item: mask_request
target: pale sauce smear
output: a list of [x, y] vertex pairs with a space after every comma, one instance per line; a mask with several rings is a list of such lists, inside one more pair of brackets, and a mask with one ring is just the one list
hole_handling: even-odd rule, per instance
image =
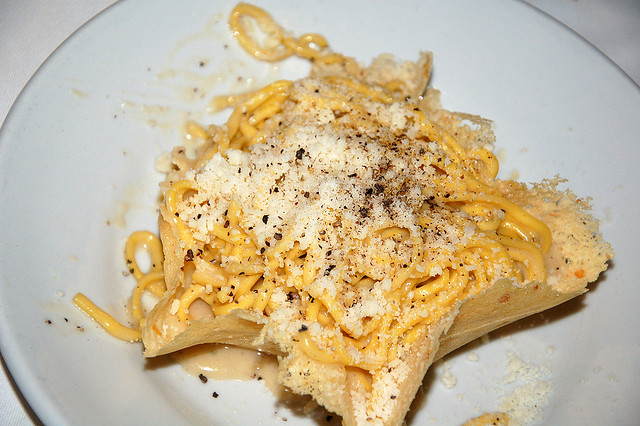
[[270, 390], [277, 394], [281, 386], [277, 385], [276, 379], [277, 375], [277, 360], [275, 356], [253, 350], [237, 347], [214, 344], [205, 344], [182, 350], [172, 355], [185, 371], [194, 376], [203, 375], [212, 380], [249, 380], [253, 379], [262, 380]]
[[190, 375], [198, 377], [203, 381], [214, 380], [218, 381], [231, 380], [256, 380], [262, 382], [267, 389], [277, 398], [278, 405], [282, 405], [294, 412], [301, 412], [322, 421], [322, 425], [340, 424], [339, 417], [331, 414], [309, 397], [296, 394], [277, 382], [278, 370], [278, 362], [276, 356], [253, 350], [239, 347], [216, 344], [205, 344], [187, 348], [170, 355]]

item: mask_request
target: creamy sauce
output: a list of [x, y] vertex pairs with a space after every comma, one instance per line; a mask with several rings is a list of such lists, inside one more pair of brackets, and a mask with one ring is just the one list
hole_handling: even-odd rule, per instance
[[277, 360], [274, 356], [253, 350], [237, 347], [212, 344], [205, 344], [179, 351], [174, 356], [188, 374], [196, 376], [203, 374], [209, 379], [216, 380], [248, 380], [252, 379], [263, 380], [269, 389], [273, 391], [273, 387], [278, 386], [276, 382], [278, 366]]
[[79, 99], [84, 99], [88, 97], [88, 94], [85, 92], [81, 91], [77, 89], [72, 88], [71, 90], [70, 88], [70, 93], [74, 96]]
[[340, 417], [330, 413], [316, 403], [312, 398], [295, 394], [277, 382], [278, 362], [276, 356], [249, 349], [218, 344], [206, 344], [184, 349], [171, 355], [182, 367], [189, 374], [196, 377], [203, 375], [210, 380], [259, 380], [271, 391], [281, 404], [295, 412], [303, 412], [306, 416], [310, 416], [327, 425], [340, 424]]

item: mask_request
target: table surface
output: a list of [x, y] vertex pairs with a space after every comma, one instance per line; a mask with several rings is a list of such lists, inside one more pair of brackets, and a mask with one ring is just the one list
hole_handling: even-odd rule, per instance
[[[114, 2], [113, 0], [32, 0], [28, 1], [6, 0], [0, 3], [0, 90], [0, 123], [3, 122], [13, 103], [24, 86], [39, 67], [60, 43], [91, 18]], [[640, 2], [636, 0], [529, 0], [527, 1], [576, 31], [598, 48], [628, 74], [635, 82], [640, 84]], [[3, 361], [0, 370], [0, 424], [39, 425], [39, 420], [32, 411], [13, 382]]]

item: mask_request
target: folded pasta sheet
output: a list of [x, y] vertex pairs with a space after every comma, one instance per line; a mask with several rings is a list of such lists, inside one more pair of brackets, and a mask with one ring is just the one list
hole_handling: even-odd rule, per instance
[[[588, 202], [558, 188], [559, 178], [530, 186], [497, 179], [498, 161], [492, 153], [494, 138], [489, 121], [470, 115], [441, 110], [435, 90], [426, 90], [431, 68], [431, 54], [423, 54], [417, 62], [399, 62], [384, 54], [366, 68], [347, 57], [329, 51], [323, 38], [314, 34], [295, 38], [284, 33], [262, 10], [241, 3], [229, 21], [241, 44], [258, 58], [278, 60], [293, 52], [314, 60], [311, 76], [295, 81], [277, 81], [256, 92], [231, 99], [234, 108], [227, 123], [198, 128], [204, 137], [194, 157], [179, 146], [171, 154], [172, 167], [164, 183], [159, 222], [164, 258], [165, 293], [143, 322], [142, 335], [146, 356], [153, 357], [203, 343], [225, 343], [278, 354], [280, 382], [297, 393], [309, 395], [348, 424], [401, 424], [429, 366], [436, 358], [500, 326], [551, 307], [585, 292], [587, 283], [596, 279], [613, 253], [598, 232], [598, 223], [590, 216]], [[256, 23], [273, 38], [268, 49], [245, 34], [248, 22]]]

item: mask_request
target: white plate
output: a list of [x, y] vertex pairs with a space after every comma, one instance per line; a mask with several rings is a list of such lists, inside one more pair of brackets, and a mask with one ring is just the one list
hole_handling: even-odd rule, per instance
[[[207, 119], [197, 112], [212, 94], [240, 88], [238, 75], [259, 84], [280, 75], [303, 76], [307, 65], [295, 60], [278, 67], [253, 63], [237, 49], [224, 25], [231, 3], [197, 0], [188, 3], [167, 1], [121, 2], [98, 16], [64, 43], [37, 72], [14, 106], [0, 133], [0, 349], [18, 386], [41, 420], [47, 424], [135, 424], [144, 423], [283, 424], [282, 416], [297, 424], [314, 423], [278, 405], [259, 382], [201, 382], [170, 363], [144, 363], [140, 347], [113, 340], [71, 306], [71, 297], [81, 290], [110, 312], [121, 313], [133, 283], [123, 275], [122, 245], [130, 230], [155, 227], [155, 198], [160, 175], [153, 171], [155, 157], [179, 141], [178, 127], [190, 109], [193, 119]], [[505, 149], [504, 177], [517, 170], [522, 180], [531, 181], [562, 174], [579, 196], [591, 195], [605, 235], [618, 253], [610, 269], [585, 297], [497, 334], [488, 343], [457, 352], [426, 377], [424, 397], [416, 407], [412, 423], [458, 424], [475, 415], [498, 408], [502, 397], [511, 393], [514, 386], [504, 383], [511, 352], [539, 374], [534, 384], [549, 383], [555, 390], [533, 400], [541, 406], [541, 420], [548, 424], [632, 424], [639, 418], [640, 340], [636, 309], [640, 291], [637, 285], [638, 224], [640, 216], [639, 181], [640, 90], [619, 69], [575, 34], [524, 4], [513, 1], [408, 1], [396, 3], [319, 1], [302, 3], [291, 1], [272, 2], [267, 7], [277, 20], [298, 34], [314, 30], [327, 36], [334, 49], [366, 60], [384, 51], [412, 60], [423, 49], [435, 52], [434, 86], [442, 90], [444, 107], [481, 114], [496, 121], [499, 149]], [[517, 386], [527, 386], [527, 377], [520, 377]]]

